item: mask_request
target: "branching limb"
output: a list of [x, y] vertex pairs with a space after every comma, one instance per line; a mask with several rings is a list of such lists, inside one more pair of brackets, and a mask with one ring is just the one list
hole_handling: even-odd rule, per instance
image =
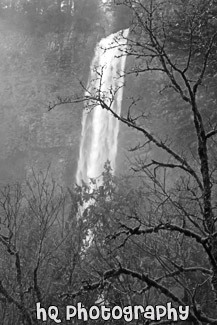
[[2, 283], [2, 281], [0, 281], [0, 293], [6, 298], [9, 303], [13, 303], [22, 313], [28, 322], [29, 325], [32, 325], [33, 323], [32, 317], [31, 316], [27, 309], [25, 308], [23, 304], [19, 303], [16, 299], [12, 297], [4, 287]]

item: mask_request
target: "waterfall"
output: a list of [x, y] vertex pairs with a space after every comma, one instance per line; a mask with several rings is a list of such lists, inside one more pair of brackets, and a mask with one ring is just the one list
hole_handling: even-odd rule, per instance
[[[83, 112], [82, 123], [82, 130], [78, 166], [76, 176], [76, 181], [79, 186], [82, 181], [89, 184], [90, 179], [97, 178], [100, 182], [100, 176], [103, 171], [105, 162], [109, 160], [113, 171], [115, 170], [115, 162], [117, 153], [118, 145], [119, 121], [110, 112], [98, 105], [93, 106], [93, 102], [89, 101]], [[96, 95], [100, 93], [101, 98], [103, 98], [105, 103], [116, 113], [120, 116], [123, 93], [124, 77], [124, 73], [126, 57], [125, 53], [127, 44], [127, 37], [130, 29], [127, 29], [110, 35], [100, 41], [95, 50], [95, 54], [91, 64], [89, 79], [85, 96]]]

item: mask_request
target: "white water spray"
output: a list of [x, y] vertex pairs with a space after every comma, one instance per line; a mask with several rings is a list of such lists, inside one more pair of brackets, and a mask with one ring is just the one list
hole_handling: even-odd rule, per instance
[[[91, 109], [90, 108], [93, 102], [89, 101], [86, 108], [83, 113], [82, 124], [82, 129], [80, 149], [76, 179], [78, 186], [83, 181], [88, 184], [91, 179], [99, 178], [103, 171], [105, 162], [109, 160], [111, 165], [112, 170], [114, 173], [118, 144], [119, 122], [110, 112], [98, 105]], [[126, 55], [127, 37], [130, 29], [113, 34], [101, 40], [97, 46], [95, 51], [95, 55], [92, 61], [89, 79], [85, 96], [100, 96], [109, 107], [118, 115], [120, 115], [123, 94], [124, 74]]]

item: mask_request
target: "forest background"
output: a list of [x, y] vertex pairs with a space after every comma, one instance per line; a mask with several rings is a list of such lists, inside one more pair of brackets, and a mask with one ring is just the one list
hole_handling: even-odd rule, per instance
[[[170, 300], [175, 305], [190, 305], [189, 319], [185, 324], [217, 324], [217, 278], [216, 191], [216, 25], [217, 9], [215, 1], [187, 0], [129, 0], [103, 2], [99, 0], [1, 0], [0, 5], [1, 94], [0, 145], [1, 150], [0, 171], [1, 190], [0, 201], [1, 214], [0, 251], [0, 316], [2, 325], [41, 324], [36, 319], [35, 308], [38, 301], [45, 307], [56, 304], [63, 315], [66, 305], [80, 301], [89, 308], [92, 304], [114, 306], [166, 304]], [[103, 37], [130, 26], [127, 55], [126, 78], [122, 115], [116, 116], [121, 123], [117, 169], [117, 176], [113, 175], [107, 162], [103, 175], [103, 185], [91, 191], [87, 185], [73, 187], [78, 155], [83, 103], [89, 98], [84, 98], [82, 85], [87, 83], [90, 65], [96, 43]], [[91, 97], [95, 104], [100, 103], [113, 114], [112, 107], [103, 101], [105, 95], [97, 88]], [[155, 319], [146, 320], [141, 317], [134, 324], [155, 324]], [[83, 204], [87, 207], [79, 219], [79, 206]], [[165, 319], [156, 324], [174, 324], [172, 320]], [[91, 247], [87, 241], [91, 233], [92, 238]], [[114, 322], [123, 324], [123, 319]], [[126, 169], [126, 175], [119, 174]]]
[[54, 100], [58, 96], [68, 96], [81, 90], [79, 81], [87, 82], [91, 61], [96, 43], [103, 37], [124, 27], [123, 17], [120, 17], [120, 26], [114, 22], [111, 5], [104, 6], [102, 1], [93, 0], [87, 1], [18, 1], [1, 1], [0, 6], [1, 28], [1, 110], [0, 145], [1, 149], [0, 168], [0, 180], [2, 184], [24, 179], [33, 166], [37, 171], [45, 170], [52, 161], [51, 169], [60, 183], [70, 185], [72, 184], [76, 169], [81, 129], [81, 121], [82, 109], [67, 106], [48, 114], [47, 109], [49, 102]]

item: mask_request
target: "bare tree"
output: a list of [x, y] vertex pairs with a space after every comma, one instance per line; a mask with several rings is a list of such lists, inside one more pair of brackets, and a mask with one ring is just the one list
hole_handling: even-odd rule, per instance
[[[217, 324], [216, 304], [217, 298], [217, 271], [216, 196], [216, 143], [215, 138], [217, 131], [213, 113], [209, 108], [210, 102], [207, 98], [212, 94], [203, 90], [211, 86], [215, 77], [217, 35], [215, 25], [215, 5], [213, 1], [162, 1], [152, 0], [146, 1], [127, 0], [119, 2], [133, 10], [134, 18], [128, 42], [128, 49], [122, 53], [134, 58], [136, 63], [126, 74], [160, 73], [164, 81], [160, 94], [174, 93], [179, 102], [184, 104], [184, 110], [189, 112], [192, 136], [196, 138], [196, 151], [192, 152], [189, 146], [178, 148], [173, 138], [165, 140], [159, 137], [157, 131], [144, 127], [144, 111], [141, 115], [132, 104], [126, 114], [118, 115], [113, 111], [109, 101], [104, 99], [109, 95], [99, 89], [93, 89], [83, 97], [61, 99], [49, 108], [65, 102], [87, 102], [92, 108], [99, 104], [114, 115], [120, 122], [137, 131], [144, 139], [143, 143], [135, 146], [134, 151], [138, 150], [142, 151], [150, 145], [165, 153], [164, 159], [156, 159], [150, 155], [136, 160], [133, 169], [141, 174], [143, 187], [142, 193], [146, 208], [132, 209], [128, 208], [125, 212], [123, 206], [118, 216], [114, 209], [111, 217], [115, 222], [116, 231], [109, 235], [110, 241], [118, 250], [119, 258], [113, 258], [111, 263], [107, 261], [101, 271], [93, 272], [99, 280], [91, 283], [82, 289], [87, 291], [102, 286], [102, 279], [106, 287], [115, 278], [123, 287], [123, 277], [129, 284], [128, 289], [123, 289], [125, 293], [130, 290], [136, 294], [144, 294], [154, 290], [179, 305], [189, 304], [191, 308], [189, 321], [195, 324]], [[146, 266], [129, 263], [129, 255], [124, 257], [121, 252], [126, 247], [129, 251], [137, 248], [143, 250], [142, 258], [146, 256], [155, 260], [155, 271], [151, 270]], [[108, 93], [115, 95], [116, 90], [109, 89]], [[204, 108], [204, 102], [208, 108], [209, 117]], [[202, 93], [204, 101], [200, 99]], [[213, 101], [217, 100], [214, 94]], [[119, 45], [118, 40], [114, 46]]]
[[[0, 232], [0, 248], [1, 252], [0, 269], [0, 300], [1, 324], [26, 324], [30, 325], [40, 323], [36, 319], [36, 303], [39, 302], [46, 308], [52, 304], [56, 304], [61, 312], [63, 308], [63, 303], [59, 296], [62, 290], [66, 290], [71, 288], [75, 290], [77, 284], [77, 280], [80, 274], [76, 272], [79, 262], [79, 258], [82, 247], [82, 241], [80, 229], [82, 225], [78, 226], [71, 202], [73, 193], [69, 195], [49, 177], [49, 173], [36, 175], [34, 171], [32, 176], [24, 185], [7, 186], [0, 191], [0, 209], [1, 213]], [[76, 206], [76, 200], [73, 196], [73, 201]]]

